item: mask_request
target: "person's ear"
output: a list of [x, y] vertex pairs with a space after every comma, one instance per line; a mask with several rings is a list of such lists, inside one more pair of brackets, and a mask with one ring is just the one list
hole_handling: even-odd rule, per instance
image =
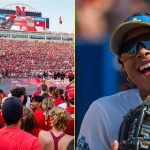
[[42, 109], [42, 102], [39, 103], [41, 104], [39, 104]]
[[121, 54], [119, 54], [117, 58], [118, 63], [121, 65], [121, 68], [124, 68], [123, 62], [121, 60]]

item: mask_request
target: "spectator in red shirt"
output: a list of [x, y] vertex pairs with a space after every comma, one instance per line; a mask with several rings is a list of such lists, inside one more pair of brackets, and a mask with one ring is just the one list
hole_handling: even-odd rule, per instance
[[51, 129], [51, 122], [50, 118], [51, 110], [52, 110], [54, 106], [54, 102], [53, 101], [50, 97], [48, 93], [43, 93], [45, 94], [42, 94], [43, 99], [42, 106], [43, 111], [44, 109], [44, 114], [42, 118], [41, 125], [42, 123], [43, 127], [42, 129], [47, 131]]
[[42, 105], [43, 97], [40, 95], [38, 95], [34, 97], [31, 99], [31, 107], [34, 112], [39, 111], [37, 110], [42, 110]]
[[48, 93], [48, 86], [44, 83], [42, 84], [37, 85], [39, 86], [37, 90], [38, 91], [36, 91], [32, 94], [32, 98], [38, 95], [42, 95], [44, 93]]
[[53, 92], [58, 88], [55, 86], [50, 86], [49, 89], [49, 93], [51, 98], [52, 98]]
[[57, 90], [53, 92], [54, 105], [57, 106], [60, 104], [64, 103], [63, 98], [62, 100], [61, 93], [60, 95], [58, 88]]
[[33, 97], [31, 103], [31, 107], [34, 112], [34, 114], [38, 127], [44, 130], [45, 129], [45, 125], [44, 110], [42, 109], [42, 105], [43, 97], [40, 95]]
[[39, 129], [35, 118], [34, 113], [32, 110], [32, 109], [25, 107], [24, 106], [23, 113], [23, 118], [21, 122], [21, 129], [37, 137], [38, 137], [38, 135], [41, 130], [40, 127]]
[[[4, 120], [2, 116], [2, 109], [1, 110], [0, 108], [0, 126], [1, 128], [4, 127]], [[7, 97], [6, 97], [2, 99], [1, 104], [1, 108], [2, 108], [3, 103], [4, 103], [5, 99], [7, 99]]]
[[[9, 76], [20, 77], [27, 77], [36, 76], [36, 70], [42, 70], [47, 72], [47, 71], [51, 70], [51, 72], [57, 72], [61, 70], [63, 67], [63, 71], [66, 71], [72, 73], [72, 68], [74, 65], [74, 61], [73, 56], [74, 58], [74, 52], [73, 43], [71, 42], [68, 43], [64, 42], [41, 41], [38, 41], [22, 40], [0, 39], [1, 54], [0, 57], [1, 62], [0, 67], [0, 73], [2, 70], [5, 74], [7, 69], [7, 71]], [[30, 72], [35, 71], [33, 74]], [[40, 79], [39, 82], [41, 82]]]
[[34, 115], [39, 128], [43, 129], [41, 130], [45, 130], [47, 131], [51, 129], [50, 122], [50, 113], [49, 111], [53, 108], [54, 104], [52, 100], [51, 101], [49, 94], [47, 93], [42, 94], [44, 95], [39, 95], [35, 97], [32, 98], [31, 107], [34, 111]]
[[74, 114], [74, 90], [70, 90], [69, 92], [68, 90], [68, 97], [69, 103], [69, 107], [66, 108], [67, 111], [71, 113], [69, 114]]
[[74, 80], [73, 80], [68, 84], [67, 83], [66, 87], [67, 92], [69, 89], [74, 89], [75, 88], [74, 84]]
[[70, 90], [69, 92], [68, 90], [68, 97], [69, 103], [69, 107], [65, 109], [71, 114], [71, 118], [69, 122], [65, 131], [66, 133], [70, 135], [74, 135], [74, 121], [75, 117], [74, 110], [74, 90]]
[[37, 90], [32, 94], [32, 98], [36, 96], [41, 94], [41, 88], [42, 84], [40, 83], [39, 82]]
[[41, 91], [39, 86], [38, 89], [32, 94], [32, 98], [36, 96], [41, 94]]
[[0, 130], [0, 137], [1, 141], [0, 148], [2, 150], [28, 150], [26, 149], [35, 150], [41, 150], [41, 148], [40, 144], [37, 139], [37, 138], [30, 134], [20, 129], [21, 121], [23, 113], [23, 107], [21, 102], [20, 99], [19, 99], [15, 97], [10, 97], [5, 100], [3, 105], [2, 108], [2, 113], [5, 123], [5, 127], [1, 129]]
[[3, 98], [8, 96], [5, 94], [5, 93], [1, 88], [0, 90], [0, 94], [1, 94]]

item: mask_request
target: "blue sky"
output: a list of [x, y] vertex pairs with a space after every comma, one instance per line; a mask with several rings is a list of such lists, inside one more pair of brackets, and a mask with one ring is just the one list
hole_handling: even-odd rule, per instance
[[[9, 8], [15, 8], [16, 3], [23, 3], [29, 5], [37, 10], [41, 11], [43, 17], [49, 17], [50, 21], [50, 31], [58, 31], [58, 33], [61, 29], [62, 32], [66, 32], [70, 33], [74, 32], [74, 22], [75, 18], [74, 13], [74, 0], [0, 0], [0, 7], [2, 8], [7, 6], [5, 5], [9, 5]], [[59, 18], [61, 16], [62, 16], [62, 20], [63, 22], [60, 29]]]

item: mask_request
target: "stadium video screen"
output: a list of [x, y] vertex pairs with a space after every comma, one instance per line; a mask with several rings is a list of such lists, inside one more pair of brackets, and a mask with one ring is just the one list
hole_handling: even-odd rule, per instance
[[0, 29], [16, 30], [17, 31], [27, 31], [42, 32], [46, 30], [46, 18], [39, 17], [27, 16], [20, 16], [4, 14], [0, 14]]

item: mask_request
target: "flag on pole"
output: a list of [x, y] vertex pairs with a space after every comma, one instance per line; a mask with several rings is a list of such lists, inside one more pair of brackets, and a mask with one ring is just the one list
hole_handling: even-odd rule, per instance
[[59, 20], [59, 24], [62, 24], [62, 19], [60, 15]]

